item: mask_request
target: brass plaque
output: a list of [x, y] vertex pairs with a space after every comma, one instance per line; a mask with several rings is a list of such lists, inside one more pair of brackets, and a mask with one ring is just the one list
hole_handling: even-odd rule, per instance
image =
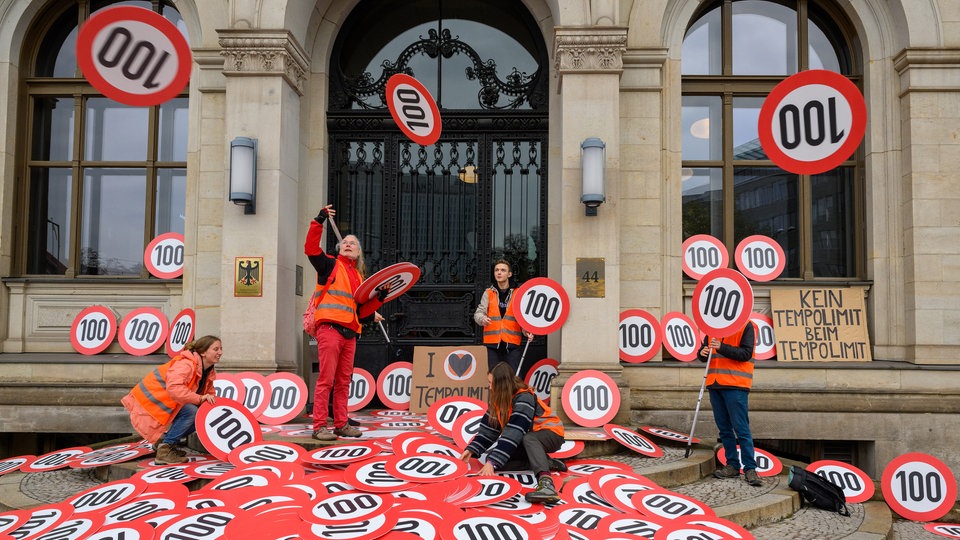
[[262, 271], [263, 261], [263, 257], [236, 257], [235, 271], [234, 294], [235, 297], [258, 297], [262, 296], [262, 282], [263, 276]]
[[576, 262], [577, 282], [576, 290], [578, 298], [603, 298], [605, 295], [605, 258], [577, 258]]

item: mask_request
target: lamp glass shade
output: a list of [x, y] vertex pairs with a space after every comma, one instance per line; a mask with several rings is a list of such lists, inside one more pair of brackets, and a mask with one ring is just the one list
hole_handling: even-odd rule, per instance
[[582, 188], [581, 202], [595, 206], [605, 201], [604, 181], [605, 153], [605, 144], [598, 138], [588, 138], [581, 145], [581, 166]]
[[230, 200], [238, 204], [247, 204], [253, 201], [255, 189], [256, 169], [256, 145], [254, 140], [242, 136], [231, 141], [230, 186]]

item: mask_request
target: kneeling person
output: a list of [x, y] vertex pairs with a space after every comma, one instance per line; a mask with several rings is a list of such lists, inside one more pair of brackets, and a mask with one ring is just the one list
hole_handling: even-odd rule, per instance
[[566, 466], [562, 461], [551, 458], [546, 454], [558, 451], [564, 442], [564, 431], [563, 424], [547, 405], [520, 379], [507, 362], [500, 362], [488, 373], [489, 391], [488, 409], [481, 420], [478, 432], [460, 458], [468, 463], [471, 457], [487, 453], [486, 462], [479, 472], [481, 476], [493, 475], [495, 471], [532, 470], [538, 479], [537, 489], [524, 496], [528, 502], [551, 503], [560, 499], [550, 474], [551, 470], [566, 471]]

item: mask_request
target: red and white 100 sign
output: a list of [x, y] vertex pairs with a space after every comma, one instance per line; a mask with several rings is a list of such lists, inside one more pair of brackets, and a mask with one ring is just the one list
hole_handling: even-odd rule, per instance
[[662, 337], [660, 330], [660, 325], [656, 318], [648, 312], [638, 309], [630, 309], [621, 313], [618, 327], [620, 360], [630, 363], [641, 363], [651, 359], [660, 352]]
[[693, 294], [693, 317], [699, 329], [711, 336], [720, 338], [735, 334], [748, 322], [753, 306], [753, 291], [748, 281], [740, 273], [728, 268], [721, 268], [709, 272], [697, 285]]
[[913, 521], [931, 521], [941, 518], [951, 509], [956, 499], [957, 491], [957, 484], [952, 472], [942, 461], [928, 454], [914, 452], [899, 456], [889, 463], [882, 474], [881, 486], [885, 502], [898, 514]]
[[690, 277], [696, 280], [700, 280], [709, 272], [716, 269], [728, 267], [729, 261], [729, 254], [724, 244], [718, 239], [712, 236], [704, 234], [690, 236], [682, 245], [682, 269]]
[[115, 316], [111, 310], [104, 306], [97, 305], [86, 308], [78, 314], [73, 323], [70, 336], [75, 350], [86, 355], [94, 355], [106, 349], [112, 341], [117, 332], [117, 324]]
[[781, 274], [785, 266], [785, 255], [781, 246], [771, 238], [761, 235], [754, 235], [743, 239], [738, 245], [735, 251], [735, 260], [737, 267], [744, 275], [753, 280], [764, 282], [773, 280]]
[[167, 336], [168, 328], [167, 320], [163, 313], [158, 309], [150, 307], [144, 307], [133, 310], [124, 317], [120, 325], [118, 337], [121, 346], [127, 353], [137, 356], [147, 355], [157, 350], [164, 342]]
[[527, 281], [515, 291], [511, 304], [513, 313], [521, 327], [531, 333], [538, 335], [546, 335], [560, 328], [569, 314], [570, 304], [566, 292], [560, 284], [548, 278], [538, 277]]
[[426, 87], [414, 78], [405, 74], [396, 74], [388, 78], [386, 90], [388, 108], [394, 120], [403, 133], [415, 143], [425, 146], [433, 144], [439, 139], [442, 125], [438, 107]]

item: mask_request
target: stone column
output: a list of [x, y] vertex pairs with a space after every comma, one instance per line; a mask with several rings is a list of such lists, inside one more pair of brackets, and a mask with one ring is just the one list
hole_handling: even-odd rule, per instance
[[[301, 95], [308, 66], [307, 54], [287, 30], [229, 29], [218, 30], [221, 53], [225, 58], [223, 70], [226, 80], [223, 144], [225, 149], [224, 169], [225, 187], [229, 190], [229, 144], [235, 137], [248, 137], [258, 140], [256, 214], [248, 215], [227, 200], [227, 192], [223, 193], [223, 220], [221, 270], [221, 332], [226, 352], [224, 368], [265, 372], [298, 370], [299, 362], [296, 338], [301, 330], [295, 311], [295, 265], [303, 241], [298, 232], [297, 198], [299, 177]], [[236, 257], [260, 257], [264, 258], [261, 272], [263, 293], [261, 297], [235, 297], [234, 290]]]
[[[629, 390], [622, 378], [617, 337], [620, 297], [619, 211], [620, 183], [620, 120], [619, 91], [627, 34], [626, 27], [558, 27], [555, 36], [555, 66], [558, 77], [561, 162], [562, 169], [560, 214], [557, 218], [562, 239], [560, 280], [571, 301], [570, 315], [561, 331], [561, 353], [559, 372], [554, 382], [553, 403], [560, 403], [558, 394], [564, 383], [574, 374], [587, 369], [599, 370], [611, 376], [620, 389], [621, 403], [615, 422], [629, 421]], [[605, 180], [605, 202], [598, 208], [597, 216], [585, 216], [585, 206], [580, 202], [581, 191], [580, 144], [589, 137], [600, 138], [606, 145]], [[602, 258], [605, 278], [603, 297], [577, 297], [577, 258]]]

